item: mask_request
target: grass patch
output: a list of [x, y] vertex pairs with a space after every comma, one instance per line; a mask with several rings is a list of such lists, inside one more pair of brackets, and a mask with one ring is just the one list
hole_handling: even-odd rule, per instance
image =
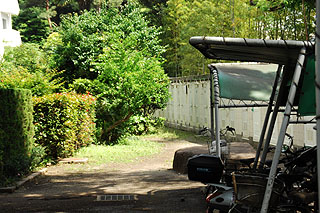
[[174, 140], [172, 139], [182, 140], [186, 140], [190, 142], [202, 144], [204, 144], [211, 140], [209, 137], [204, 136], [200, 136], [193, 132], [190, 132], [176, 129], [165, 127], [161, 127], [163, 128], [159, 128], [156, 133], [152, 134], [148, 134], [141, 137], [148, 138], [153, 138], [151, 137], [162, 138], [168, 140]]
[[138, 161], [140, 157], [149, 156], [156, 154], [160, 152], [164, 146], [164, 144], [157, 142], [152, 141], [153, 138], [161, 138], [165, 140], [185, 140], [196, 143], [202, 144], [206, 144], [207, 139], [203, 137], [197, 137], [194, 133], [164, 127], [158, 129], [156, 133], [141, 136], [131, 137], [124, 139], [118, 144], [114, 145], [90, 145], [86, 147], [81, 148], [73, 157], [80, 158], [88, 158], [89, 160], [87, 164], [83, 165], [77, 165], [73, 164], [65, 167], [69, 169], [79, 171], [91, 169], [96, 166], [100, 166], [107, 163], [128, 163]]
[[162, 144], [155, 142], [147, 141], [137, 137], [130, 137], [132, 138], [123, 139], [119, 144], [111, 146], [101, 145], [92, 145], [82, 148], [73, 156], [79, 158], [89, 158], [89, 164], [100, 165], [107, 163], [126, 163], [135, 161], [138, 157], [149, 156], [160, 152], [163, 146]]

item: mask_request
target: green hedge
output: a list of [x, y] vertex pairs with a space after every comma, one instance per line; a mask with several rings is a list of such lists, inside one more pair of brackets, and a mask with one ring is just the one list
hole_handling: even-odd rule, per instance
[[95, 98], [89, 94], [81, 95], [73, 93], [59, 93], [38, 97], [34, 97], [34, 112], [35, 135], [36, 143], [44, 147], [48, 158], [55, 160], [62, 157], [66, 157], [71, 155], [80, 147], [93, 143], [95, 139], [95, 125], [94, 121], [95, 117]]
[[31, 164], [31, 157], [30, 155], [33, 143], [34, 130], [33, 123], [33, 116], [32, 95], [30, 90], [16, 89], [0, 89], [0, 183], [4, 183], [7, 178], [20, 176], [29, 171]]

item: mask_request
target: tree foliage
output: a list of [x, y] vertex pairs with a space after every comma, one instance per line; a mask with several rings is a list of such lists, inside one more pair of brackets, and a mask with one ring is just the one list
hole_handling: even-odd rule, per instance
[[190, 36], [214, 36], [235, 37], [256, 38], [279, 39], [308, 40], [314, 33], [314, 21], [315, 9], [313, 0], [301, 0], [297, 1], [291, 0], [272, 1], [268, 0], [252, 0], [254, 1], [241, 0], [237, 1], [233, 0], [225, 1], [219, 0], [215, 1], [201, 0], [168, 0], [165, 5], [163, 12], [161, 24], [164, 26], [165, 34], [163, 41], [168, 45], [168, 50], [165, 56], [167, 60], [165, 67], [167, 73], [171, 76], [178, 76], [200, 74], [206, 72], [205, 66], [210, 62], [203, 58], [204, 57], [188, 44]]
[[[102, 140], [113, 142], [120, 136], [126, 134], [120, 130], [126, 130], [125, 125], [133, 115], [146, 117], [154, 113], [156, 109], [160, 109], [164, 107], [168, 100], [168, 79], [164, 72], [158, 59], [155, 57], [150, 56], [148, 52], [140, 51], [131, 48], [136, 45], [135, 35], [131, 35], [121, 41], [115, 39], [111, 48], [106, 48], [103, 54], [101, 54], [97, 63], [96, 67], [100, 74], [96, 83], [100, 85], [101, 92], [99, 96], [98, 113], [98, 117], [103, 128], [101, 134]], [[116, 128], [121, 125], [123, 128]]]
[[31, 8], [26, 8], [21, 10], [18, 16], [13, 19], [13, 28], [14, 28], [20, 32], [21, 38], [23, 42], [26, 42], [39, 43], [45, 38], [49, 35], [50, 31], [49, 26], [46, 19], [42, 18], [41, 15], [45, 12], [45, 8], [35, 7], [29, 7]]
[[139, 50], [143, 50], [151, 56], [159, 57], [164, 50], [159, 43], [158, 35], [161, 33], [157, 28], [148, 26], [149, 22], [146, 21], [136, 4], [121, 9], [113, 8], [105, 8], [98, 12], [94, 10], [84, 13], [80, 15], [66, 16], [61, 23], [59, 32], [62, 42], [56, 49], [54, 54], [55, 66], [62, 70], [66, 70], [63, 76], [66, 82], [71, 83], [75, 79], [81, 78], [94, 79], [99, 75], [92, 62], [101, 54], [102, 54], [105, 47], [111, 46], [114, 39], [112, 35], [113, 33], [117, 33], [118, 37], [116, 38], [119, 40], [123, 39], [130, 35], [132, 38], [137, 40], [136, 44], [132, 48]]
[[52, 92], [56, 91], [59, 87], [58, 79], [53, 80], [56, 74], [55, 70], [50, 70], [47, 62], [48, 55], [44, 51], [40, 49], [38, 45], [29, 43], [25, 43], [20, 46], [16, 47], [7, 47], [0, 63], [0, 88], [11, 88], [30, 89], [35, 96], [39, 96], [52, 93]]
[[84, 12], [80, 15], [65, 16], [61, 23], [59, 31], [59, 36], [52, 37], [54, 42], [59, 45], [55, 48], [50, 48], [53, 45], [48, 45], [53, 53], [54, 66], [65, 70], [62, 76], [68, 87], [82, 92], [88, 90], [98, 97], [98, 109], [97, 107], [98, 124], [102, 129], [100, 136], [103, 141], [110, 142], [115, 142], [119, 137], [123, 135], [129, 121], [132, 116], [148, 116], [156, 109], [164, 107], [168, 98], [168, 80], [161, 65], [163, 59], [161, 56], [164, 51], [159, 39], [160, 29], [149, 25], [139, 7], [135, 2], [129, 1], [125, 7], [106, 7], [98, 11], [93, 10]]

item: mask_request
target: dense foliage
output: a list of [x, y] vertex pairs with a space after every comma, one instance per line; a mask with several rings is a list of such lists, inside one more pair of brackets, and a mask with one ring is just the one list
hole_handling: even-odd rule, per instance
[[36, 44], [25, 43], [18, 47], [11, 48], [7, 47], [2, 59], [0, 63], [0, 88], [17, 88], [30, 89], [34, 95], [41, 96], [39, 95], [49, 94], [58, 89], [59, 85], [56, 78], [55, 80], [56, 71], [48, 69], [47, 56]]
[[163, 60], [161, 56], [164, 50], [158, 38], [160, 32], [158, 28], [149, 26], [149, 22], [145, 20], [143, 14], [136, 3], [130, 2], [125, 8], [104, 8], [99, 12], [95, 11], [85, 12], [81, 15], [67, 16], [62, 20], [59, 32], [59, 39], [62, 42], [53, 51], [53, 60], [57, 68], [66, 70], [61, 76], [67, 84], [66, 86], [79, 92], [89, 91], [98, 97], [97, 115], [98, 125], [101, 129], [100, 134], [100, 140], [109, 143], [114, 143], [122, 136], [129, 132], [127, 127], [130, 123], [129, 119], [133, 116], [149, 116], [156, 109], [164, 107], [168, 98], [168, 79], [163, 70], [161, 63]]
[[69, 156], [81, 147], [93, 143], [95, 139], [95, 98], [89, 94], [83, 95], [79, 95], [72, 93], [57, 93], [33, 98], [34, 104], [35, 142], [45, 148], [46, 156], [47, 158], [55, 160], [61, 157]]
[[143, 14], [138, 9], [136, 4], [133, 3], [120, 10], [115, 8], [105, 8], [99, 12], [93, 10], [89, 12], [85, 12], [80, 15], [67, 16], [62, 20], [59, 32], [62, 43], [55, 48], [54, 59], [56, 63], [54, 66], [61, 70], [65, 70], [63, 76], [66, 82], [72, 83], [74, 79], [83, 78], [92, 79], [96, 79], [99, 73], [94, 67], [94, 62], [105, 48], [112, 48], [113, 41], [125, 39], [129, 36], [137, 42], [130, 44], [130, 50], [135, 50], [142, 51], [150, 57], [159, 57], [163, 50], [159, 43], [158, 35], [160, 34], [159, 29], [148, 26], [149, 23], [143, 18]]
[[222, 1], [194, 0], [189, 1], [185, 0], [168, 0], [163, 6], [162, 17], [162, 21], [165, 31], [164, 43], [170, 45], [165, 56], [167, 60], [166, 67], [166, 72], [171, 76], [176, 76], [196, 74], [200, 74], [207, 71], [206, 66], [209, 62], [197, 51], [188, 44], [189, 38], [193, 36], [213, 36], [236, 37], [255, 38], [278, 39], [307, 40], [314, 34], [314, 21], [315, 9], [313, 4], [306, 0], [304, 4], [300, 1], [290, 1], [286, 0], [278, 1], [259, 0], [255, 1], [241, 0]]
[[[177, 76], [207, 73], [206, 64], [210, 63], [199, 53], [192, 48], [188, 43], [189, 38], [193, 36], [216, 36], [235, 37], [281, 39], [308, 40], [314, 35], [315, 0], [280, 0], [276, 1], [264, 0], [236, 0], [225, 1], [219, 0], [215, 1], [201, 0], [136, 0], [145, 8], [139, 9], [143, 12], [143, 16], [148, 18], [151, 22], [149, 25], [161, 26], [165, 32], [161, 37], [163, 46], [167, 46], [168, 50], [163, 55], [166, 60], [164, 66], [166, 72], [171, 76]], [[20, 4], [22, 11], [15, 24], [20, 31], [25, 41], [38, 41], [40, 36], [44, 40], [48, 32], [48, 28], [55, 30], [55, 26], [60, 26], [61, 16], [75, 12], [79, 14], [91, 9], [98, 12], [110, 9], [119, 9], [124, 7], [124, 5], [133, 1], [119, 0], [93, 0], [89, 1], [81, 0], [70, 0], [66, 1], [48, 0], [39, 1], [31, 0], [21, 0]], [[76, 38], [79, 42], [74, 45], [82, 45], [81, 49], [85, 48], [102, 49], [99, 42], [102, 38], [100, 33], [86, 37], [87, 33], [84, 33], [82, 39], [88, 39], [88, 44]], [[76, 67], [73, 68], [84, 66], [86, 70], [91, 64], [79, 58], [79, 60], [74, 61]], [[114, 22], [109, 18], [104, 20], [104, 26], [98, 27], [99, 32], [106, 30], [106, 23], [110, 26], [116, 26]], [[92, 59], [97, 56], [86, 49], [84, 58]], [[90, 21], [82, 24], [89, 27], [89, 31], [93, 29], [95, 24], [91, 27]], [[81, 24], [80, 17], [78, 21], [74, 17], [74, 23]], [[30, 13], [24, 11], [33, 10], [36, 12]], [[102, 24], [101, 20], [98, 18], [97, 23]], [[84, 29], [83, 27], [75, 28], [74, 30]], [[82, 76], [83, 72], [81, 67], [79, 71]], [[32, 36], [27, 31], [33, 32]], [[125, 26], [125, 22], [119, 24]], [[77, 49], [76, 53], [81, 54]], [[26, 23], [30, 23], [27, 28]], [[90, 76], [95, 76], [92, 72]], [[36, 27], [36, 21], [39, 22]]]
[[20, 12], [19, 16], [13, 18], [13, 28], [18, 30], [20, 32], [21, 38], [23, 42], [28, 42], [39, 43], [50, 34], [50, 29], [47, 20], [41, 17], [41, 16], [45, 11], [45, 10], [39, 7], [29, 7], [31, 8], [26, 8], [20, 11]]
[[138, 41], [129, 36], [121, 41], [114, 40], [112, 47], [105, 50], [104, 54], [100, 55], [99, 60], [96, 64], [97, 71], [100, 73], [95, 83], [100, 86], [100, 90], [98, 106], [98, 118], [101, 123], [103, 129], [101, 135], [102, 140], [111, 142], [117, 140], [119, 136], [123, 135], [126, 128], [117, 128], [118, 126], [125, 125], [128, 120], [134, 115], [136, 116], [140, 115], [146, 117], [154, 113], [155, 109], [160, 109], [164, 107], [168, 100], [168, 79], [163, 70], [159, 62], [156, 58], [149, 56], [148, 51], [144, 56], [144, 52], [130, 49]]
[[31, 98], [31, 92], [27, 90], [13, 89], [0, 89], [0, 139], [0, 185], [5, 184], [8, 178], [22, 175], [28, 172], [32, 164], [32, 159], [31, 152], [33, 144], [33, 137], [34, 133], [33, 122], [33, 108]]

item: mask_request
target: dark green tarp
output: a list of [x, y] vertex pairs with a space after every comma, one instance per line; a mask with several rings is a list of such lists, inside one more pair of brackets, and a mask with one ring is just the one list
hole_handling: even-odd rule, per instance
[[301, 90], [299, 102], [298, 113], [302, 116], [306, 116], [315, 115], [316, 106], [315, 97], [315, 57], [316, 56], [312, 55], [307, 57], [307, 62], [303, 77], [303, 82]]
[[218, 71], [219, 79], [220, 93], [220, 97], [224, 98], [240, 100], [265, 101], [269, 101], [277, 69], [278, 66], [274, 64], [270, 64], [246, 63], [247, 64], [239, 63], [232, 63], [234, 64], [216, 65], [212, 64]]

